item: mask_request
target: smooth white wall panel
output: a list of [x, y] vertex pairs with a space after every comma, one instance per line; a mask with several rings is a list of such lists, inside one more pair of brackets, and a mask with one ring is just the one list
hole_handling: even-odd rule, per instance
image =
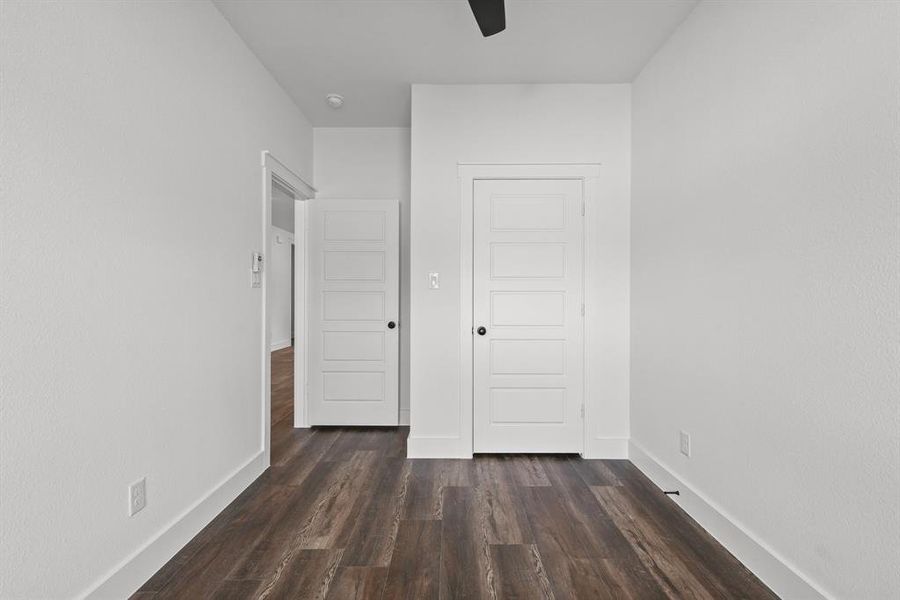
[[[900, 411], [900, 354], [900, 227], [900, 4], [893, 2], [703, 2], [634, 82], [634, 169], [632, 249], [632, 439], [787, 564], [834, 598], [894, 599], [900, 589]], [[678, 429], [691, 433], [692, 458], [679, 454]]]
[[[0, 453], [0, 596], [7, 598], [71, 598], [86, 592], [261, 451], [262, 293], [248, 284], [251, 250], [263, 250], [261, 151], [268, 150], [300, 175], [312, 179], [312, 131], [307, 121], [212, 5], [206, 2], [21, 2], [0, 2], [0, 171], [2, 175], [0, 210], [0, 319], [2, 323]], [[146, 475], [148, 507], [128, 518], [127, 485]]]
[[[457, 441], [461, 433], [459, 356], [460, 272], [460, 194], [457, 163], [602, 163], [599, 202], [587, 215], [593, 235], [584, 250], [596, 267], [596, 288], [589, 292], [598, 302], [588, 308], [586, 337], [596, 348], [597, 363], [589, 365], [592, 408], [597, 418], [586, 423], [590, 439], [613, 439], [621, 449], [628, 434], [628, 314], [630, 142], [630, 85], [412, 85], [412, 199], [410, 289], [412, 306], [411, 373], [411, 437], [426, 440], [434, 452], [466, 453]], [[550, 197], [525, 198], [512, 196], [495, 201], [492, 212], [493, 228], [538, 229], [563, 227], [562, 199]], [[440, 272], [441, 287], [437, 290], [427, 288], [427, 273]]]

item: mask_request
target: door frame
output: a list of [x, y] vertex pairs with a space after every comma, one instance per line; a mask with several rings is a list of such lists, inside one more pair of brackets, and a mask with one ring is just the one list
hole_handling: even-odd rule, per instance
[[[459, 397], [461, 430], [460, 445], [460, 455], [472, 457], [474, 447], [474, 340], [473, 336], [474, 244], [474, 183], [478, 180], [564, 179], [582, 181], [585, 216], [597, 206], [598, 182], [601, 171], [601, 163], [552, 163], [530, 164], [478, 163], [458, 163], [458, 175], [460, 190], [460, 327], [459, 331], [460, 381]], [[589, 218], [584, 218], [583, 223], [583, 285], [584, 303], [586, 307], [596, 305], [591, 293], [593, 286], [589, 284], [596, 265], [588, 252], [592, 232]], [[588, 371], [585, 367], [583, 375], [583, 402], [585, 413], [583, 421], [582, 454], [588, 446], [587, 433], [587, 423], [593, 418], [593, 408], [588, 400], [590, 396]], [[583, 360], [587, 366], [593, 356], [587, 324], [591, 311], [587, 311], [581, 325], [584, 329], [583, 342]]]
[[[295, 195], [295, 253], [299, 253], [299, 257], [295, 254], [294, 327], [293, 340], [303, 339], [305, 320], [305, 234], [305, 201], [314, 197], [316, 190], [268, 151], [263, 151], [261, 155], [262, 187], [262, 216], [263, 264], [261, 282], [262, 301], [261, 317], [262, 327], [261, 354], [262, 382], [261, 399], [262, 421], [262, 450], [265, 456], [265, 464], [269, 467], [271, 460], [271, 358], [269, 322], [270, 304], [268, 272], [271, 245], [272, 181], [276, 180]], [[303, 397], [305, 389], [305, 354], [302, 361], [297, 360], [295, 347], [294, 374], [294, 393], [295, 427], [302, 427], [298, 423], [298, 396], [301, 396], [299, 420], [305, 419], [305, 401]], [[302, 265], [301, 279], [297, 277], [297, 265]], [[297, 229], [298, 213], [304, 229]]]

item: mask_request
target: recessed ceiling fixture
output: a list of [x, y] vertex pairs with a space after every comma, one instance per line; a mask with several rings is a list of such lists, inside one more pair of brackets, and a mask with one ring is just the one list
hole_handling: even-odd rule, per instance
[[477, 23], [484, 37], [488, 37], [505, 30], [506, 26], [504, 0], [469, 0], [470, 6]]
[[326, 103], [333, 109], [340, 109], [344, 103], [344, 99], [342, 95], [333, 93], [326, 96]]

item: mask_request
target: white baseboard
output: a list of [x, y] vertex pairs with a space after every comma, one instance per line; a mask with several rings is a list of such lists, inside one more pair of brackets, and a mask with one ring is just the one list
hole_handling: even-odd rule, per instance
[[802, 574], [797, 568], [760, 540], [724, 510], [680, 478], [670, 469], [632, 440], [629, 445], [629, 459], [661, 489], [679, 490], [680, 496], [667, 496], [683, 509], [762, 581], [781, 597], [792, 600], [827, 600], [833, 597]]
[[628, 458], [628, 438], [589, 438], [586, 443], [582, 456], [586, 459], [624, 459]]
[[272, 341], [270, 343], [270, 351], [275, 351], [283, 349], [291, 346], [292, 344], [290, 339], [286, 339], [288, 340]]
[[128, 598], [246, 488], [267, 469], [265, 453], [260, 452], [222, 481], [133, 554], [127, 558], [78, 597], [92, 599], [115, 599]]
[[453, 458], [472, 459], [472, 452], [464, 452], [460, 450], [461, 439], [457, 437], [416, 437], [410, 436], [407, 441], [407, 458], [421, 458], [425, 459], [438, 458]]
[[410, 409], [400, 409], [399, 414], [399, 426], [406, 426], [410, 425]]
[[[418, 437], [410, 436], [407, 441], [407, 458], [472, 458], [472, 453], [464, 450], [460, 447], [462, 440], [457, 437]], [[628, 458], [628, 438], [590, 438], [582, 456], [588, 459], [619, 459]], [[403, 411], [401, 411], [401, 424], [404, 424], [403, 417]]]

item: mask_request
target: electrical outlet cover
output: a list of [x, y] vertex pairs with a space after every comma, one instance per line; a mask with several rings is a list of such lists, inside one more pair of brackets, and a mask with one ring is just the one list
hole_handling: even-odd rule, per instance
[[147, 500], [146, 495], [146, 478], [143, 478], [129, 486], [129, 515], [132, 516], [143, 509], [146, 505]]

